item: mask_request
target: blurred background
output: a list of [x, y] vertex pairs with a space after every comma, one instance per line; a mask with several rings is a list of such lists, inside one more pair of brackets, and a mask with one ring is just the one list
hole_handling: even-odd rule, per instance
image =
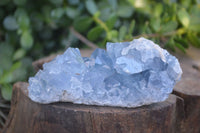
[[104, 48], [107, 41], [114, 42], [128, 41], [142, 36], [154, 41], [162, 47], [172, 51], [181, 51], [182, 53], [186, 53], [187, 49], [192, 46], [196, 48], [200, 47], [200, 0], [115, 0], [45, 0], [41, 1], [37, 0], [0, 0], [0, 83], [0, 128], [3, 126], [9, 110], [13, 83], [17, 81], [27, 81], [29, 76], [33, 76], [34, 72], [32, 68], [32, 63], [33, 61], [53, 53], [63, 52], [67, 47], [77, 47], [82, 49], [95, 48], [97, 47]]

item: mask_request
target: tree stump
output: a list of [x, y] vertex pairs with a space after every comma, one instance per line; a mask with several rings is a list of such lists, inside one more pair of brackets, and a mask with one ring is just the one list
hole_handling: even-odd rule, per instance
[[102, 106], [95, 106], [81, 105], [70, 103], [64, 103], [42, 104], [36, 103], [29, 99], [28, 95], [27, 97], [28, 91], [27, 89], [28, 83], [19, 82], [14, 85], [13, 91], [12, 106], [8, 119], [2, 133], [56, 133], [54, 132], [63, 133], [133, 133], [176, 133], [180, 125], [179, 125], [182, 118], [181, 110], [179, 110], [179, 106], [182, 107], [183, 103], [182, 99], [177, 97], [174, 95], [170, 95], [166, 101], [146, 106], [135, 108], [106, 107]]
[[196, 63], [194, 60], [190, 59], [187, 57], [181, 56], [183, 57], [179, 57], [181, 62], [181, 66], [183, 70], [183, 74], [182, 77], [181, 82], [177, 83], [177, 85], [176, 85], [173, 93], [178, 96], [184, 99], [184, 106], [185, 118], [182, 123], [182, 128], [181, 132], [184, 133], [200, 133], [200, 69], [199, 69], [195, 67]]
[[[56, 132], [63, 133], [200, 133], [200, 71], [195, 67], [194, 67], [191, 59], [179, 57], [183, 71], [183, 76], [181, 81], [176, 86], [173, 92], [166, 101], [136, 108], [129, 108], [94, 106], [82, 105], [70, 103], [65, 103], [41, 104], [31, 101], [28, 96], [27, 83], [20, 82], [15, 84], [13, 88], [13, 95], [11, 103], [11, 110], [5, 126], [3, 129], [3, 133], [52, 133]], [[42, 64], [53, 59], [54, 55], [49, 58], [41, 59], [33, 63], [34, 68], [38, 69], [42, 69]]]

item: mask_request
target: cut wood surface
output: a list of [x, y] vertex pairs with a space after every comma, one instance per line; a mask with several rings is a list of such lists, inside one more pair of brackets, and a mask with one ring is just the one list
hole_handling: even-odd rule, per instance
[[[101, 106], [91, 106], [68, 103], [39, 104], [30, 100], [27, 95], [28, 93], [27, 88], [28, 84], [20, 82], [15, 84], [13, 88], [13, 93], [11, 109], [8, 119], [2, 133], [52, 133], [56, 132], [63, 133], [130, 133], [200, 133], [200, 70], [197, 62], [189, 57], [184, 55], [178, 55], [178, 56], [183, 72], [182, 80], [176, 85], [173, 92], [166, 101], [136, 108], [103, 107]], [[33, 63], [35, 70], [42, 69], [42, 64], [51, 60], [56, 56], [54, 56], [41, 59]], [[87, 56], [92, 52], [91, 51], [83, 52], [86, 52], [81, 54]]]

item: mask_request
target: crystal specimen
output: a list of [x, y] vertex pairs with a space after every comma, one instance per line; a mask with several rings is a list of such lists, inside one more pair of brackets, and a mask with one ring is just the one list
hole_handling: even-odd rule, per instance
[[151, 41], [144, 38], [139, 38], [130, 42], [116, 43], [107, 43], [107, 51], [100, 49], [96, 49], [90, 57], [82, 57], [78, 48], [68, 48], [64, 54], [58, 56], [52, 61], [43, 65], [43, 70], [40, 70], [35, 76], [29, 79], [29, 96], [33, 101], [41, 103], [49, 103], [61, 101], [64, 102], [71, 102], [79, 104], [98, 105], [129, 107], [135, 107], [149, 104], [157, 102], [164, 101], [172, 91], [175, 84], [181, 77], [182, 72], [178, 60], [156, 44]]

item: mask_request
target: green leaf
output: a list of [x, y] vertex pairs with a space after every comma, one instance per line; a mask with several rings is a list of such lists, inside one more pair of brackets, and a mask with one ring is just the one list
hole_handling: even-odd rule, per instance
[[20, 33], [22, 33], [24, 31], [29, 29], [30, 24], [30, 20], [27, 14], [25, 13], [26, 14], [22, 14], [17, 17], [17, 21], [19, 25], [19, 27], [21, 31]]
[[101, 13], [102, 12], [98, 11], [92, 16], [95, 18], [99, 18], [101, 14]]
[[140, 9], [146, 8], [144, 7], [149, 4], [147, 2], [149, 1], [143, 0], [128, 0], [129, 3], [136, 8], [142, 8]]
[[12, 75], [13, 77], [12, 73], [11, 73], [8, 71], [4, 71], [4, 73], [0, 79], [0, 84], [9, 83], [11, 83], [13, 78]]
[[[200, 12], [200, 8], [199, 5], [195, 4], [190, 7], [190, 12], [191, 16], [199, 16]], [[200, 2], [200, 0], [198, 0], [199, 2]], [[199, 19], [200, 19], [200, 18], [199, 17]], [[199, 3], [199, 4], [200, 4], [200, 3]]]
[[28, 16], [26, 15], [20, 15], [17, 20], [21, 28], [22, 27], [29, 27], [30, 23], [30, 20]]
[[161, 25], [161, 30], [163, 33], [168, 32], [170, 32], [176, 30], [176, 29], [178, 26], [177, 22], [175, 21], [170, 21], [166, 23]]
[[20, 42], [21, 46], [25, 49], [30, 49], [32, 47], [33, 43], [33, 39], [31, 34], [29, 33], [31, 32], [26, 31], [24, 33], [23, 31], [21, 38], [20, 37]]
[[17, 62], [13, 64], [9, 71], [9, 73], [12, 73], [13, 72], [20, 67], [21, 67], [21, 62]]
[[117, 0], [108, 0], [109, 3], [113, 10], [116, 10], [118, 6], [118, 4]]
[[20, 6], [25, 4], [26, 2], [26, 0], [13, 0], [13, 1], [16, 5], [20, 5]]
[[174, 38], [174, 41], [180, 44], [185, 48], [188, 48], [189, 47], [188, 43], [186, 39], [181, 37], [178, 37]]
[[5, 70], [6, 70], [10, 68], [12, 64], [12, 60], [13, 52], [14, 51], [12, 46], [6, 43], [0, 43], [0, 69]]
[[22, 8], [19, 8], [19, 7], [15, 10], [14, 15], [16, 18], [17, 18], [23, 15], [27, 15], [26, 10]]
[[187, 11], [183, 8], [184, 9], [179, 10], [177, 16], [178, 14], [178, 18], [182, 25], [186, 28], [188, 28], [188, 27], [190, 23], [190, 17]]
[[113, 16], [112, 16], [107, 20], [105, 24], [106, 24], [109, 30], [111, 30], [115, 25], [117, 18], [115, 15]]
[[190, 6], [192, 1], [190, 0], [180, 0], [180, 4], [181, 4], [185, 7], [186, 7]]
[[156, 17], [160, 17], [161, 13], [162, 15], [163, 9], [163, 5], [159, 3], [157, 3], [156, 5], [155, 3], [154, 14], [152, 14]]
[[130, 25], [129, 28], [129, 32], [128, 30], [129, 34], [129, 35], [133, 36], [132, 35], [135, 25], [135, 20], [132, 20]]
[[119, 41], [118, 38], [118, 31], [116, 30], [113, 30], [109, 31], [109, 32], [107, 36], [108, 40], [115, 42]]
[[14, 51], [13, 47], [9, 44], [5, 42], [0, 42], [0, 56], [1, 58], [4, 54], [6, 58], [7, 56], [8, 58], [6, 59], [11, 59], [12, 55]]
[[51, 11], [51, 16], [54, 18], [58, 19], [62, 17], [64, 13], [64, 12], [63, 8], [57, 8]]
[[72, 19], [76, 18], [79, 14], [79, 11], [77, 9], [69, 7], [66, 8], [66, 13], [68, 17]]
[[123, 41], [125, 36], [127, 32], [127, 27], [125, 26], [121, 26], [119, 30], [119, 41]]
[[190, 26], [189, 24], [188, 30], [190, 30], [196, 32], [200, 32], [200, 14], [199, 16], [200, 13], [200, 9], [199, 12], [196, 13], [195, 11], [193, 15], [191, 12], [192, 15], [190, 17]]
[[158, 32], [160, 29], [160, 25], [161, 21], [160, 18], [152, 18], [150, 21], [150, 25], [153, 30], [153, 31]]
[[21, 48], [19, 49], [14, 53], [13, 60], [17, 60], [20, 59], [25, 56], [26, 52], [24, 49]]
[[85, 4], [88, 11], [91, 15], [94, 15], [98, 10], [98, 9], [95, 2], [92, 0], [87, 0]]
[[3, 84], [1, 88], [1, 93], [3, 98], [6, 100], [10, 101], [11, 100], [12, 92], [12, 85], [8, 84]]
[[24, 67], [20, 67], [20, 68], [15, 70], [13, 73], [12, 80], [13, 82], [26, 80], [27, 76], [27, 68], [23, 66]]
[[187, 37], [189, 41], [192, 45], [196, 47], [200, 47], [200, 40], [194, 33], [190, 32], [188, 32]]
[[24, 68], [28, 68], [32, 69], [33, 67], [32, 66], [32, 62], [33, 62], [32, 58], [28, 57], [25, 57], [19, 61], [23, 62], [22, 63], [22, 65], [20, 66], [23, 66], [19, 68], [23, 68], [24, 66]]
[[177, 9], [178, 5], [179, 4], [175, 2], [171, 4], [173, 5], [170, 6], [170, 12], [174, 13], [173, 14], [172, 16], [176, 15], [175, 16], [176, 18]]
[[100, 26], [98, 26], [92, 29], [88, 32], [87, 36], [89, 40], [93, 41], [97, 40], [100, 36], [102, 34], [103, 30]]
[[32, 60], [29, 58], [24, 58], [20, 60], [21, 62], [21, 67], [20, 67], [14, 71], [13, 70], [12, 76], [13, 74], [12, 78], [12, 82], [22, 81], [26, 81], [28, 76], [33, 74], [35, 74], [31, 72], [33, 72], [32, 64]]
[[185, 49], [181, 44], [177, 43], [175, 43], [175, 46], [181, 50], [182, 52], [186, 53]]
[[120, 5], [117, 11], [117, 15], [120, 17], [124, 18], [128, 18], [131, 17], [134, 11], [133, 7], [127, 4], [122, 4], [124, 5]]
[[197, 25], [191, 25], [187, 28], [190, 30], [196, 32], [200, 32], [200, 24], [195, 24]]
[[76, 30], [80, 32], [84, 32], [88, 30], [88, 29], [91, 25], [93, 21], [92, 18], [88, 17], [84, 16], [86, 17], [77, 17], [74, 22], [73, 25]]
[[9, 45], [13, 47], [14, 46], [15, 48], [18, 44], [19, 36], [17, 36], [15, 31], [13, 32], [12, 30], [11, 32], [7, 32], [5, 39], [5, 42]]
[[174, 48], [175, 44], [175, 43], [173, 39], [174, 38], [170, 38], [168, 42], [165, 44], [164, 48], [168, 48], [174, 52], [175, 52], [175, 46]]
[[8, 71], [4, 71], [3, 75], [0, 77], [0, 84], [2, 84], [9, 83], [13, 81], [13, 72], [21, 66], [21, 62], [16, 62], [16, 63], [12, 65], [12, 66]]
[[[112, 16], [116, 14], [114, 12], [113, 14], [110, 8], [105, 8], [101, 10], [100, 9], [100, 13], [101, 13], [99, 17], [99, 19], [101, 19], [102, 21], [106, 21]], [[109, 14], [110, 15], [105, 15], [105, 14]]]
[[18, 25], [15, 18], [12, 16], [9, 16], [5, 17], [5, 18], [3, 22], [4, 27], [8, 30], [16, 30], [18, 27]]

